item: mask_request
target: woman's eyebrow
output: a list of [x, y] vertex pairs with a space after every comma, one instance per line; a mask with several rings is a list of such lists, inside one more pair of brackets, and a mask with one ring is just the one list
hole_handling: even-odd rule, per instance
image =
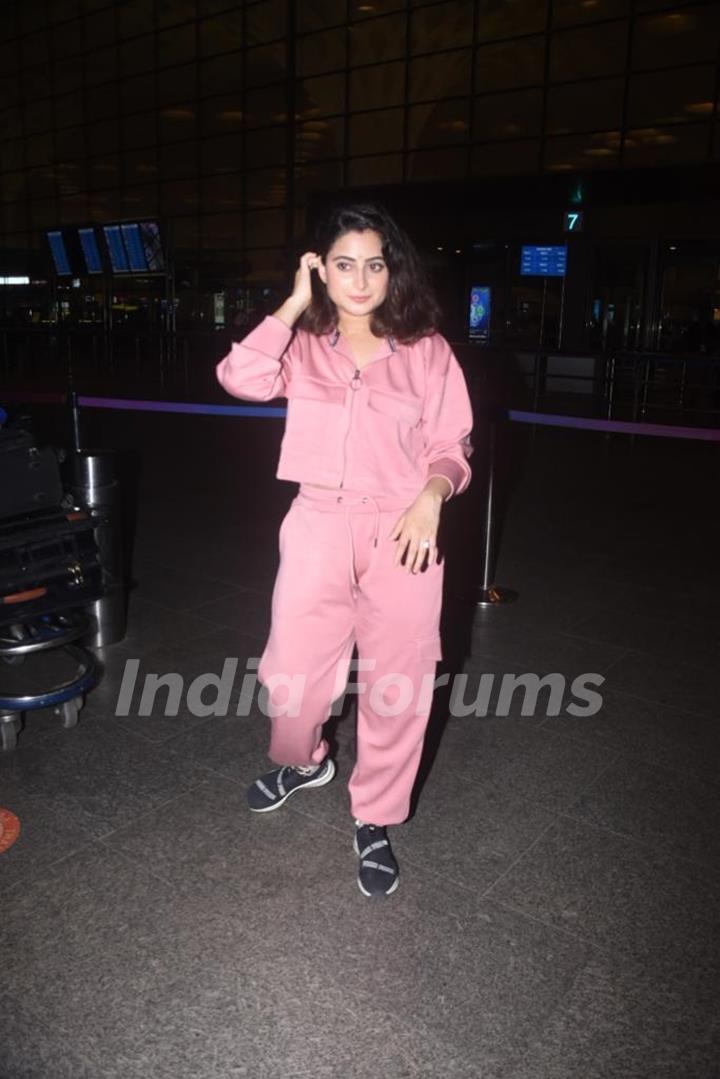
[[[332, 257], [332, 261], [337, 261], [341, 260], [346, 261], [357, 261], [354, 257], [340, 254]], [[385, 261], [383, 255], [378, 255], [376, 256], [371, 256], [363, 261], [371, 262], [374, 261]]]

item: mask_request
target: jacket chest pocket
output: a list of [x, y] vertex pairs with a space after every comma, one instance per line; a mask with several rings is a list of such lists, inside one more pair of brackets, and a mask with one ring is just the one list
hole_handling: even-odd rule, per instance
[[309, 378], [293, 379], [290, 389], [285, 431], [285, 443], [299, 452], [326, 456], [337, 451], [337, 443], [341, 435], [346, 392], [345, 387]]
[[368, 408], [377, 418], [378, 426], [396, 438], [406, 452], [413, 453], [419, 448], [422, 413], [422, 404], [420, 399], [400, 395], [374, 389], [370, 389], [368, 396]]

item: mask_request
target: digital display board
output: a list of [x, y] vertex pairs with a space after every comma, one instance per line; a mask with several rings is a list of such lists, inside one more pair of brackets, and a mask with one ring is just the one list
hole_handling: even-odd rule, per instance
[[153, 221], [142, 221], [138, 222], [127, 222], [102, 226], [107, 247], [111, 268], [114, 273], [156, 273], [164, 271], [165, 267], [158, 223]]
[[490, 335], [491, 291], [489, 286], [473, 285], [470, 291], [469, 316], [469, 337], [473, 340], [488, 340]]
[[86, 270], [89, 274], [102, 273], [103, 267], [99, 248], [94, 228], [90, 227], [78, 229], [81, 249], [85, 263]]
[[55, 268], [57, 274], [71, 276], [73, 272], [71, 266], [70, 259], [64, 237], [60, 230], [47, 231], [47, 236]]
[[566, 273], [567, 261], [567, 247], [563, 245], [553, 246], [529, 245], [522, 246], [520, 272], [524, 276], [564, 277]]
[[107, 247], [112, 272], [117, 273], [126, 273], [130, 271], [128, 256], [123, 242], [121, 230], [119, 225], [103, 225], [103, 231]]

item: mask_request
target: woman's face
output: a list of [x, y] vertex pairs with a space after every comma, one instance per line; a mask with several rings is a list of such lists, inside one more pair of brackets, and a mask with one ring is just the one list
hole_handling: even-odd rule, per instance
[[329, 297], [336, 307], [339, 314], [354, 316], [368, 315], [382, 304], [386, 297], [389, 280], [389, 271], [382, 253], [382, 240], [378, 232], [367, 230], [346, 232], [335, 241], [318, 269], [321, 280], [326, 284]]

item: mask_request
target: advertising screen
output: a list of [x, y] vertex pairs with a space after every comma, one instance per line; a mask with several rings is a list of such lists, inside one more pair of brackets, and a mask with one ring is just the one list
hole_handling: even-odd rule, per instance
[[488, 340], [490, 335], [491, 290], [489, 286], [473, 285], [470, 291], [469, 316], [469, 337], [474, 340]]
[[554, 246], [531, 245], [522, 247], [520, 273], [524, 276], [562, 277], [566, 275], [567, 259], [567, 247], [563, 245]]
[[139, 222], [127, 222], [103, 226], [106, 243], [111, 266], [114, 273], [127, 273], [140, 274], [164, 272], [165, 265], [160, 238], [160, 230], [156, 221], [141, 221]]

